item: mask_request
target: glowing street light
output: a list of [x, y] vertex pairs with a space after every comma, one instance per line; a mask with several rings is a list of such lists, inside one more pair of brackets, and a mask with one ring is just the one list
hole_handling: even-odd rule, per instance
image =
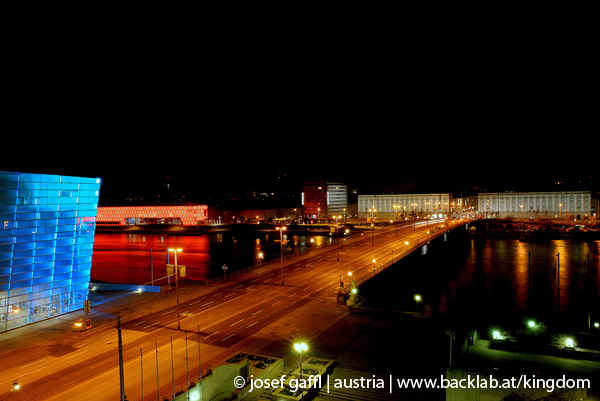
[[422, 299], [420, 295], [418, 294], [417, 293], [414, 297], [415, 301], [416, 301], [417, 309], [417, 313], [418, 315], [419, 306], [418, 308], [419, 302]]
[[283, 241], [283, 231], [286, 230], [286, 227], [276, 227], [277, 231], [278, 229], [280, 233], [280, 241], [276, 240], [276, 242], [280, 242], [281, 248], [281, 273], [282, 285], [284, 285], [284, 281], [283, 262], [283, 248], [284, 244], [288, 242], [288, 240]]
[[341, 216], [333, 216], [334, 219], [335, 217], [336, 223], [336, 228], [337, 246], [337, 260], [339, 263], [339, 238], [338, 223], [338, 219], [343, 217]]
[[[306, 344], [302, 342], [303, 343], [295, 343], [294, 346], [295, 349], [300, 352], [300, 381], [302, 384], [302, 369], [303, 353], [308, 348]], [[303, 395], [304, 391], [301, 388], [302, 401], [303, 399]]]
[[179, 302], [178, 281], [179, 272], [178, 269], [177, 258], [177, 254], [183, 250], [180, 248], [175, 249], [173, 248], [169, 248], [168, 251], [170, 252], [174, 252], [174, 267], [173, 272], [175, 276], [176, 286], [176, 294], [177, 312], [176, 310], [177, 318], [177, 329], [180, 330], [180, 323]]

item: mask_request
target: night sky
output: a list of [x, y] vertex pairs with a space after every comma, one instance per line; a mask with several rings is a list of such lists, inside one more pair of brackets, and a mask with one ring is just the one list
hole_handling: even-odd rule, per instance
[[489, 69], [468, 65], [443, 68], [435, 64], [403, 67], [362, 63], [359, 69], [311, 63], [286, 70], [281, 65], [241, 67], [237, 65], [189, 68], [184, 71], [113, 70], [109, 72], [68, 72], [35, 76], [23, 88], [24, 121], [16, 131], [2, 135], [3, 149], [28, 149], [20, 152], [2, 152], [0, 170], [102, 177], [101, 203], [120, 202], [127, 196], [150, 194], [165, 190], [167, 179], [173, 191], [194, 194], [202, 201], [221, 193], [267, 189], [277, 184], [294, 186], [304, 181], [343, 181], [361, 193], [410, 191], [489, 190], [551, 190], [599, 188], [597, 86], [590, 85], [584, 72], [526, 69], [519, 65]]

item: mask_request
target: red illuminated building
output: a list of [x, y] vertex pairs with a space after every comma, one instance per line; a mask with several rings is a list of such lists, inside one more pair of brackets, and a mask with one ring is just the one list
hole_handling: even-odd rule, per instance
[[204, 222], [207, 218], [207, 205], [193, 204], [179, 204], [177, 205], [143, 206], [128, 206], [98, 207], [97, 216], [97, 226], [113, 226], [117, 225], [121, 226], [147, 224], [171, 224], [187, 226], [193, 226]]

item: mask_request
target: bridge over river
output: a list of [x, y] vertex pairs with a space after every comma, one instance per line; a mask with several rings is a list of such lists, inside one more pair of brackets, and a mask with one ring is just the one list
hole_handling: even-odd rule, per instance
[[[292, 340], [296, 329], [286, 323], [287, 316], [308, 308], [312, 320], [305, 330], [331, 325], [331, 317], [340, 315], [338, 299], [347, 295], [350, 286], [358, 286], [414, 251], [422, 252], [428, 243], [455, 230], [464, 230], [469, 221], [428, 221], [365, 230], [362, 234], [327, 247], [205, 283], [197, 286], [180, 288], [176, 304], [172, 291], [153, 295], [151, 304], [127, 303], [117, 311], [122, 320], [122, 339], [126, 394], [139, 394], [143, 388], [156, 389], [160, 385], [160, 395], [175, 392], [175, 383], [182, 387], [189, 377], [198, 377], [200, 364], [204, 373], [215, 363], [250, 341], [272, 341], [272, 330]], [[22, 388], [10, 399], [76, 399], [83, 389], [103, 389], [94, 393], [94, 400], [115, 400], [119, 395], [119, 360], [116, 356], [117, 334], [113, 324], [98, 325], [92, 306], [93, 329], [85, 333], [69, 333], [59, 340], [54, 338], [43, 344], [36, 336], [29, 341], [20, 342], [27, 327], [4, 335], [6, 348], [15, 340], [14, 350], [0, 355], [0, 377], [21, 379]], [[10, 380], [0, 380], [0, 398], [13, 391]], [[159, 391], [147, 390], [148, 399], [155, 399]], [[140, 369], [143, 350], [144, 375], [136, 374]], [[51, 320], [46, 324], [59, 324], [60, 320]]]

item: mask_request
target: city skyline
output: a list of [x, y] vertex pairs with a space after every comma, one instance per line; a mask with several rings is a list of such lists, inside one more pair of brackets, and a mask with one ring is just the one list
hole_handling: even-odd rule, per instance
[[[581, 180], [588, 190], [597, 190], [600, 172], [595, 154], [597, 147], [593, 89], [574, 80], [519, 77], [502, 83], [463, 74], [460, 81], [425, 79], [427, 74], [413, 75], [411, 80], [358, 79], [350, 83], [310, 80], [304, 83], [278, 75], [259, 74], [256, 80], [230, 78], [225, 72], [217, 73], [208, 81], [186, 74], [163, 76], [144, 72], [115, 71], [108, 74], [89, 76], [84, 73], [66, 73], [53, 80], [33, 80], [25, 92], [27, 119], [25, 135], [9, 136], [2, 141], [10, 151], [0, 161], [1, 170], [94, 177], [102, 178], [101, 203], [115, 203], [132, 196], [156, 196], [170, 180], [172, 191], [208, 199], [236, 192], [270, 190], [280, 184], [282, 175], [292, 188], [306, 181], [339, 181], [366, 193], [413, 191], [450, 191], [477, 187], [493, 191], [549, 189], [558, 181], [575, 188]], [[17, 149], [27, 149], [27, 158]]]

